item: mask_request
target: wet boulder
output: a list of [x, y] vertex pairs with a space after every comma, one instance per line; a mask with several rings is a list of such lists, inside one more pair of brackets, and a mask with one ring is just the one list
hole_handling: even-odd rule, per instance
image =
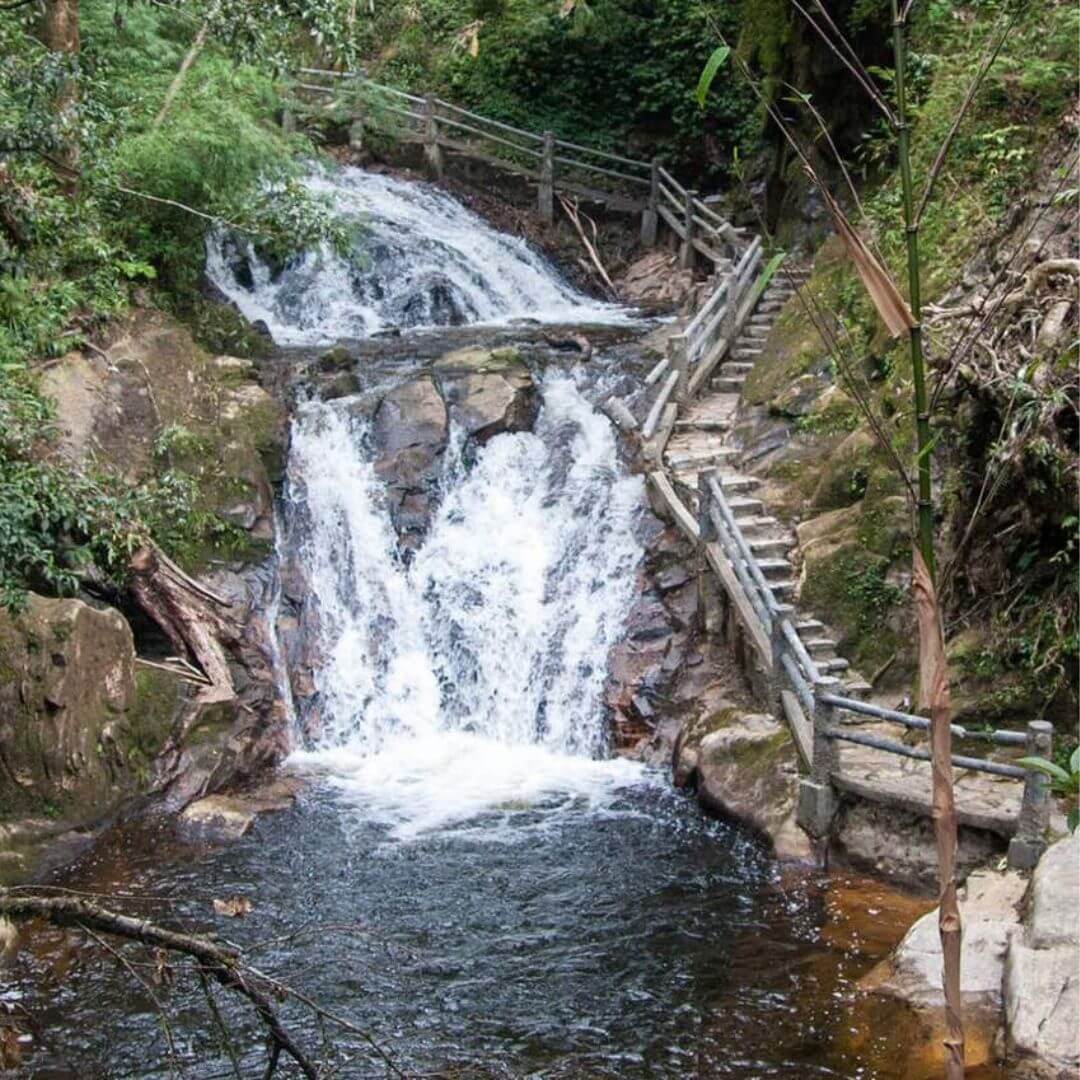
[[808, 862], [812, 854], [809, 839], [795, 822], [798, 781], [798, 770], [793, 742], [787, 728], [770, 715], [746, 712], [730, 704], [720, 703], [686, 725], [678, 736], [673, 753], [674, 780], [679, 786], [694, 785], [701, 805], [715, 813], [744, 823], [771, 843], [779, 859]]
[[446, 406], [433, 380], [427, 375], [398, 386], [383, 398], [375, 412], [372, 435], [376, 454], [375, 471], [386, 486], [391, 517], [399, 536], [408, 546], [414, 546], [428, 529], [433, 511], [441, 462], [448, 436], [448, 416]]
[[539, 405], [539, 397], [533, 379], [520, 354], [513, 348], [490, 349], [472, 347], [454, 351], [441, 357], [436, 364], [453, 420], [464, 428], [470, 438], [480, 445], [499, 433], [530, 430], [535, 420]]

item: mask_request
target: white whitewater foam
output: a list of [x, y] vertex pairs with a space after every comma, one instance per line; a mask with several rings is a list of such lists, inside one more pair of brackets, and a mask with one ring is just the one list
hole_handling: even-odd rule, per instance
[[633, 530], [642, 502], [642, 479], [620, 473], [612, 426], [591, 408], [569, 377], [560, 374], [544, 380], [542, 410], [534, 433], [501, 434], [486, 444], [467, 473], [448, 447], [445, 494], [424, 544], [407, 567], [403, 562], [359, 424], [335, 403], [307, 405], [294, 421], [290, 481], [294, 511], [306, 520], [304, 556], [319, 614], [325, 663], [315, 676], [323, 725], [318, 745], [294, 754], [296, 760], [324, 770], [347, 798], [401, 837], [471, 819], [490, 808], [564, 806], [567, 796], [599, 804], [644, 774], [638, 764], [602, 758], [607, 744], [602, 696], [609, 651], [618, 640], [635, 593], [635, 574], [642, 552]]
[[304, 183], [315, 193], [328, 197], [336, 212], [362, 226], [354, 252], [345, 258], [325, 248], [303, 254], [276, 270], [258, 257], [248, 242], [217, 233], [207, 244], [207, 275], [250, 321], [262, 320], [278, 344], [319, 344], [341, 339], [364, 337], [383, 329], [466, 324], [497, 324], [524, 317], [547, 323], [621, 323], [628, 318], [626, 310], [588, 298], [567, 284], [547, 261], [522, 240], [500, 233], [439, 188], [348, 168], [313, 173]]

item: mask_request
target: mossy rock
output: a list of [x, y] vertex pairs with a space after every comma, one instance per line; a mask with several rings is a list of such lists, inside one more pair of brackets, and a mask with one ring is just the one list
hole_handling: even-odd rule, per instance
[[889, 578], [892, 561], [889, 557], [867, 549], [854, 533], [859, 528], [857, 521], [853, 530], [831, 543], [820, 542], [805, 550], [801, 603], [840, 632], [839, 651], [861, 669], [872, 672], [909, 646], [907, 595]]
[[489, 349], [478, 347], [467, 347], [445, 354], [437, 360], [435, 366], [442, 369], [472, 372], [496, 372], [525, 365], [525, 359], [516, 348], [508, 347]]

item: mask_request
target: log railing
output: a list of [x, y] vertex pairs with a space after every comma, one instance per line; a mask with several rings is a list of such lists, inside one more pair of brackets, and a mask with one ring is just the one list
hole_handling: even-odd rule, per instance
[[554, 219], [554, 192], [561, 191], [641, 215], [641, 239], [646, 246], [656, 245], [661, 222], [680, 240], [680, 265], [692, 268], [699, 254], [710, 260], [716, 269], [729, 265], [729, 256], [744, 244], [743, 231], [734, 227], [694, 192], [682, 187], [656, 159], [646, 161], [560, 139], [550, 132], [536, 133], [496, 120], [429, 95], [423, 98], [370, 80], [361, 73], [345, 73], [304, 67], [295, 72], [292, 88], [301, 107], [303, 95], [320, 98], [320, 111], [347, 115], [352, 122], [351, 139], [359, 144], [367, 130], [390, 134], [395, 140], [422, 144], [430, 173], [442, 175], [444, 152], [460, 154], [515, 173], [536, 182], [539, 214], [546, 222]]
[[682, 331], [668, 338], [666, 354], [645, 377], [646, 386], [659, 385], [640, 433], [646, 442], [646, 455], [658, 463], [676, 422], [679, 407], [697, 395], [715, 370], [728, 356], [734, 343], [765, 289], [778, 263], [775, 258], [762, 272], [763, 246], [759, 236], [744, 249], [734, 266], [726, 261], [726, 270], [718, 270], [712, 280], [712, 289], [696, 314]]
[[[827, 837], [837, 804], [837, 789], [849, 785], [840, 771], [839, 743], [848, 743], [915, 760], [930, 761], [930, 751], [889, 738], [856, 730], [843, 722], [843, 714], [896, 724], [906, 729], [927, 731], [931, 724], [927, 718], [842, 695], [839, 680], [821, 673], [802, 641], [791, 618], [793, 607], [778, 601], [732, 511], [715, 469], [699, 474], [698, 542], [703, 548], [706, 562], [713, 567], [770, 683], [779, 710], [786, 719], [806, 772], [800, 783], [798, 821], [811, 836]], [[1009, 862], [1020, 869], [1032, 867], [1042, 849], [1052, 807], [1046, 779], [1042, 773], [1016, 764], [953, 753], [953, 767], [1021, 781], [1023, 788], [1019, 810], [1011, 826]], [[972, 729], [953, 724], [952, 733], [956, 739], [1024, 749], [1029, 756], [1051, 757], [1052, 725], [1032, 720], [1025, 731]], [[871, 783], [858, 786], [859, 796], [873, 799], [875, 792]]]

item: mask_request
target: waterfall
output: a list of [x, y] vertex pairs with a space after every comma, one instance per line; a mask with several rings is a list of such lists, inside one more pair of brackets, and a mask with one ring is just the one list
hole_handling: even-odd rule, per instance
[[451, 437], [444, 458], [441, 501], [423, 545], [408, 562], [403, 560], [366, 443], [366, 425], [338, 403], [306, 405], [295, 418], [289, 471], [290, 507], [319, 622], [321, 666], [315, 675], [322, 722], [317, 744], [295, 754], [298, 761], [321, 766], [370, 819], [383, 820], [400, 836], [471, 818], [484, 810], [600, 797], [639, 775], [638, 765], [601, 758], [607, 744], [602, 696], [609, 650], [618, 641], [635, 594], [635, 574], [643, 552], [634, 532], [642, 504], [642, 480], [621, 470], [611, 425], [591, 408], [571, 377], [551, 373], [542, 381], [542, 408], [533, 432], [498, 435], [481, 448], [470, 468], [463, 463], [461, 435]]
[[305, 182], [313, 192], [331, 199], [336, 213], [357, 224], [358, 238], [347, 256], [325, 248], [300, 254], [279, 265], [260, 257], [249, 241], [220, 231], [208, 240], [206, 275], [249, 321], [261, 320], [279, 344], [302, 345], [365, 337], [384, 329], [500, 323], [523, 317], [543, 322], [608, 323], [623, 321], [627, 315], [615, 306], [590, 300], [563, 281], [553, 267], [523, 240], [500, 233], [437, 187], [347, 168], [312, 173]]

